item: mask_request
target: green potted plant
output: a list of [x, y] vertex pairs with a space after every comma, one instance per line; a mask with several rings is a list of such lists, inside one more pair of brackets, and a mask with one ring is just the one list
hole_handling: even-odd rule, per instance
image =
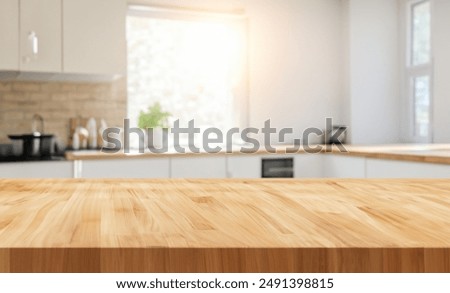
[[[168, 119], [171, 115], [170, 112], [163, 111], [163, 110], [159, 102], [155, 102], [154, 104], [148, 107], [147, 111], [140, 111], [140, 114], [138, 118], [138, 127], [144, 130], [147, 137], [149, 147], [160, 148], [163, 144], [163, 137], [167, 131], [168, 127]], [[151, 133], [148, 129], [153, 129], [153, 135], [151, 138]]]

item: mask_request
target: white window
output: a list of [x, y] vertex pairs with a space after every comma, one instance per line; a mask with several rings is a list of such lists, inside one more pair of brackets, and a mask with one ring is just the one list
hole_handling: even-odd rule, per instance
[[172, 114], [171, 121], [179, 119], [182, 125], [186, 125], [189, 120], [194, 119], [196, 126], [201, 128], [216, 127], [223, 130], [232, 127], [245, 125], [247, 97], [246, 88], [246, 38], [245, 19], [232, 15], [216, 15], [205, 13], [197, 13], [142, 7], [130, 6], [127, 20], [128, 66], [128, 115], [131, 125], [135, 126], [140, 111], [146, 109], [155, 102], [159, 102], [164, 110]]
[[408, 34], [406, 74], [408, 90], [407, 91], [409, 105], [410, 137], [411, 141], [416, 142], [432, 142], [432, 113], [431, 109], [432, 97], [432, 57], [431, 24], [432, 20], [431, 5], [431, 0], [421, 0], [419, 1], [409, 1], [408, 6]]

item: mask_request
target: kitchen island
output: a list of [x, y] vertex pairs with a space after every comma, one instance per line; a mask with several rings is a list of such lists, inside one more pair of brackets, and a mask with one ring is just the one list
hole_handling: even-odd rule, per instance
[[26, 180], [0, 179], [0, 272], [450, 272], [450, 180], [298, 180], [294, 179], [250, 180], [129, 180], [93, 180], [69, 179]]

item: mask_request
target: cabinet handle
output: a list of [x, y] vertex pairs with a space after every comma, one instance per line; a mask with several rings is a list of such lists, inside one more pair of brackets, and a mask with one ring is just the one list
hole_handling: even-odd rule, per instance
[[39, 50], [39, 44], [37, 34], [33, 31], [32, 30], [29, 34], [28, 38], [29, 40], [31, 49], [33, 56], [36, 56], [38, 54]]
[[39, 45], [38, 38], [36, 32], [32, 31], [28, 33], [28, 43], [30, 48], [31, 54], [31, 55], [26, 54], [28, 55], [23, 56], [22, 61], [23, 59], [23, 63], [29, 63], [34, 60], [38, 58], [37, 57], [39, 50]]

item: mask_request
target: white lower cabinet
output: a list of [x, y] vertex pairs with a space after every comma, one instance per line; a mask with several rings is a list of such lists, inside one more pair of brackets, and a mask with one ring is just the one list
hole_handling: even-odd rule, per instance
[[323, 176], [326, 178], [366, 178], [366, 159], [363, 157], [355, 157], [344, 155], [340, 155], [325, 154], [323, 157]]
[[450, 178], [450, 165], [392, 160], [372, 159], [368, 158], [343, 155], [323, 154], [297, 154], [292, 156], [278, 154], [276, 155], [218, 155], [212, 156], [200, 155], [159, 158], [134, 158], [107, 160], [101, 160], [34, 162], [0, 163], [0, 178], [136, 178], [241, 178], [246, 179], [261, 178], [262, 158], [294, 158], [294, 178]]
[[450, 178], [450, 165], [415, 162], [393, 160], [371, 159], [367, 159], [366, 162], [367, 178]]
[[0, 163], [0, 178], [73, 178], [73, 162], [71, 161], [44, 162], [20, 162], [4, 163]]
[[170, 159], [171, 165], [170, 164], [171, 176], [173, 178], [226, 178], [227, 176], [226, 172], [227, 158], [224, 156], [218, 156], [194, 155], [190, 157], [180, 157], [176, 158], [174, 157]]
[[319, 178], [323, 177], [323, 169], [324, 155], [320, 154], [299, 154], [294, 157], [294, 178]]
[[227, 157], [227, 178], [244, 178], [248, 179], [261, 178], [261, 165], [262, 157], [257, 155], [231, 155]]
[[79, 173], [76, 177], [85, 178], [170, 178], [170, 164], [168, 158], [135, 159], [100, 160], [90, 160], [78, 161], [79, 166], [77, 168]]

